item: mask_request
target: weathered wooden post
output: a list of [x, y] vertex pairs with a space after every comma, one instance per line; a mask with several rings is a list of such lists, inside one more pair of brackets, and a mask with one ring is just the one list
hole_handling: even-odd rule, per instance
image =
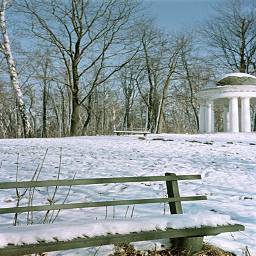
[[[180, 250], [185, 250], [190, 253], [193, 253], [201, 250], [202, 249], [203, 241], [203, 237], [197, 237], [193, 238], [179, 238], [171, 239], [172, 246], [175, 248], [182, 249]], [[168, 198], [180, 198], [180, 196], [177, 177], [175, 173], [165, 173], [165, 176], [172, 176], [174, 180], [166, 181], [166, 182]], [[182, 214], [183, 212], [181, 202], [181, 200], [173, 202], [169, 202], [170, 213], [173, 214]]]

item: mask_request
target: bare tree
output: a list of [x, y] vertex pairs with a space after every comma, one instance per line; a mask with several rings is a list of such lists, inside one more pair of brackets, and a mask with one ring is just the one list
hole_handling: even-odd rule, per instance
[[123, 127], [123, 129], [131, 129], [133, 125], [132, 111], [135, 99], [138, 97], [138, 92], [137, 88], [136, 83], [137, 80], [140, 75], [141, 71], [136, 64], [137, 63], [133, 61], [125, 68], [121, 71], [119, 77], [120, 85], [122, 90], [124, 106]]
[[201, 74], [196, 74], [194, 67], [198, 66], [195, 60], [192, 56], [192, 50], [191, 41], [188, 36], [187, 38], [184, 38], [185, 42], [184, 43], [184, 47], [182, 47], [181, 52], [181, 63], [184, 70], [184, 78], [185, 82], [187, 82], [189, 90], [189, 95], [188, 100], [189, 98], [189, 103], [193, 111], [196, 125], [196, 130], [199, 131], [199, 119], [197, 106], [196, 101], [195, 94], [199, 88], [198, 84], [196, 81], [197, 77]]
[[172, 48], [172, 50], [168, 53], [167, 66], [166, 70], [163, 75], [163, 79], [162, 83], [163, 83], [160, 101], [159, 103], [158, 112], [155, 129], [155, 133], [160, 133], [162, 130], [162, 124], [164, 117], [164, 108], [168, 94], [171, 81], [173, 78], [174, 73], [176, 72], [178, 61], [180, 57], [181, 53], [186, 45], [186, 41], [184, 37], [181, 37], [176, 40], [174, 45], [172, 45], [168, 46]]
[[36, 79], [39, 83], [41, 88], [42, 100], [42, 123], [41, 136], [44, 137], [48, 137], [47, 126], [47, 115], [48, 109], [49, 95], [50, 85], [56, 77], [53, 76], [57, 74], [53, 72], [52, 61], [49, 50], [41, 51], [36, 50], [38, 51], [31, 53], [33, 54], [33, 58], [34, 60], [31, 69], [34, 69], [34, 79]]
[[10, 78], [13, 88], [15, 92], [17, 104], [21, 117], [23, 128], [24, 137], [28, 137], [31, 136], [31, 127], [26, 110], [26, 109], [20, 84], [19, 83], [18, 74], [16, 69], [15, 62], [13, 57], [9, 38], [6, 21], [6, 10], [11, 3], [11, 1], [9, 0], [2, 0], [0, 3], [0, 27], [2, 35], [2, 42], [0, 50], [4, 55], [6, 59], [8, 67]]
[[233, 71], [239, 71], [245, 73], [256, 73], [256, 63], [255, 59], [256, 55], [256, 5], [255, 1], [247, 0], [229, 0], [227, 3], [216, 8], [214, 17], [208, 22], [206, 26], [202, 28], [203, 37], [207, 39], [207, 47], [209, 47], [213, 50], [213, 54], [217, 57], [216, 60], [221, 61], [222, 65]]
[[[221, 67], [225, 67], [229, 70], [252, 74], [256, 75], [256, 2], [253, 0], [229, 0], [226, 5], [221, 5], [221, 7], [216, 9], [215, 15], [202, 30], [203, 35], [207, 40], [208, 45], [212, 48], [215, 58], [219, 64], [221, 62]], [[254, 109], [254, 126], [253, 130], [256, 130], [256, 108], [254, 103], [253, 111]]]
[[64, 2], [61, 0], [54, 0], [50, 1], [46, 0], [24, 0], [24, 6], [19, 5], [25, 13], [29, 14], [32, 19], [32, 27], [34, 35], [55, 48], [66, 68], [69, 80], [65, 83], [70, 89], [72, 100], [72, 107], [70, 135], [79, 135], [81, 130], [80, 117], [80, 112], [81, 106], [87, 102], [96, 87], [103, 84], [108, 80], [118, 71], [129, 62], [135, 53], [125, 44], [126, 38], [122, 31], [128, 29], [127, 25], [137, 5], [135, 1], [121, 0], [98, 1], [78, 0], [69, 0]]
[[[16, 18], [21, 18], [22, 23], [17, 23], [19, 31], [26, 31], [26, 37], [30, 36], [29, 44], [22, 44], [17, 48], [12, 42], [12, 48], [18, 61], [19, 86], [26, 98], [29, 122], [35, 135], [45, 137], [77, 135], [111, 134], [114, 127], [120, 127], [124, 129], [144, 127], [152, 132], [196, 132], [198, 128], [198, 104], [195, 98], [195, 92], [204, 85], [212, 74], [206, 61], [215, 63], [221, 61], [225, 68], [253, 73], [255, 69], [255, 40], [252, 22], [254, 15], [251, 9], [245, 10], [242, 6], [243, 1], [234, 1], [234, 8], [224, 9], [218, 12], [216, 17], [223, 17], [211, 21], [204, 30], [208, 45], [207, 52], [203, 49], [195, 50], [198, 45], [190, 43], [190, 37], [164, 34], [153, 23], [140, 18], [132, 21], [132, 17], [138, 17], [136, 0], [31, 0], [13, 0], [12, 10], [20, 11]], [[3, 75], [0, 82], [0, 106], [2, 110], [0, 114], [0, 137], [20, 137], [22, 132], [19, 101], [13, 98], [12, 88], [8, 86]], [[208, 49], [213, 50], [214, 58], [205, 58], [198, 53], [209, 53]], [[3, 68], [0, 60], [1, 71], [6, 75], [8, 64]], [[15, 39], [20, 38], [21, 34], [15, 34]], [[21, 38], [20, 42], [27, 42]]]
[[143, 52], [141, 55], [142, 70], [141, 75], [145, 77], [144, 85], [137, 83], [138, 89], [147, 109], [146, 120], [146, 128], [152, 132], [158, 133], [162, 131], [163, 127], [166, 101], [169, 96], [168, 94], [173, 76], [175, 74], [183, 42], [182, 38], [174, 36], [170, 37], [162, 33], [153, 27], [149, 22], [148, 25], [142, 25], [140, 33], [141, 35], [141, 40], [143, 48]]

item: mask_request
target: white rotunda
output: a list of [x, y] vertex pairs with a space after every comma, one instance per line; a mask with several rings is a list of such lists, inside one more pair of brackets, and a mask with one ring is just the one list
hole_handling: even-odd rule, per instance
[[219, 105], [223, 110], [223, 127], [224, 132], [251, 132], [250, 98], [256, 98], [256, 77], [248, 74], [242, 73], [232, 73], [224, 76], [219, 79], [215, 82], [211, 82], [203, 89], [197, 94], [199, 100], [200, 106], [199, 118], [200, 128], [200, 133], [211, 133], [215, 132], [214, 106]]

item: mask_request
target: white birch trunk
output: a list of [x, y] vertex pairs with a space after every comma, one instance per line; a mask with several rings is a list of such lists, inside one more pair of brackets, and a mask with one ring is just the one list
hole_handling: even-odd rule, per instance
[[5, 13], [7, 5], [10, 1], [6, 0], [2, 0], [1, 2], [0, 17], [0, 27], [2, 35], [2, 50], [4, 54], [7, 61], [9, 72], [11, 82], [16, 96], [17, 102], [23, 125], [24, 135], [24, 137], [30, 136], [31, 132], [31, 126], [29, 122], [24, 102], [23, 97], [23, 95], [19, 84], [18, 75], [16, 69], [14, 60], [12, 55], [9, 37], [8, 34], [6, 22]]
[[117, 130], [116, 129], [116, 111], [114, 106], [113, 109], [113, 113], [112, 111], [113, 115], [113, 131]]

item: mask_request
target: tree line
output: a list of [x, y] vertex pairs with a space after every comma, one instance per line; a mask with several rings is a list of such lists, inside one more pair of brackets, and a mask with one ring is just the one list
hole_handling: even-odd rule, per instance
[[[187, 133], [195, 133], [199, 130], [198, 111], [198, 104], [195, 94], [211, 80], [223, 72], [244, 72], [256, 75], [256, 6], [254, 1], [242, 0], [230, 0], [223, 6], [214, 10], [213, 15], [206, 23], [196, 27], [193, 32], [183, 31], [179, 33], [164, 32], [143, 13], [143, 2], [134, 0], [21, 0], [17, 1], [0, 0], [1, 55], [0, 70], [0, 138], [23, 137], [55, 137], [89, 135], [112, 134], [114, 129], [146, 129], [154, 133], [166, 132]], [[216, 119], [221, 129], [221, 118], [216, 107]], [[254, 103], [251, 110], [255, 113]]]

